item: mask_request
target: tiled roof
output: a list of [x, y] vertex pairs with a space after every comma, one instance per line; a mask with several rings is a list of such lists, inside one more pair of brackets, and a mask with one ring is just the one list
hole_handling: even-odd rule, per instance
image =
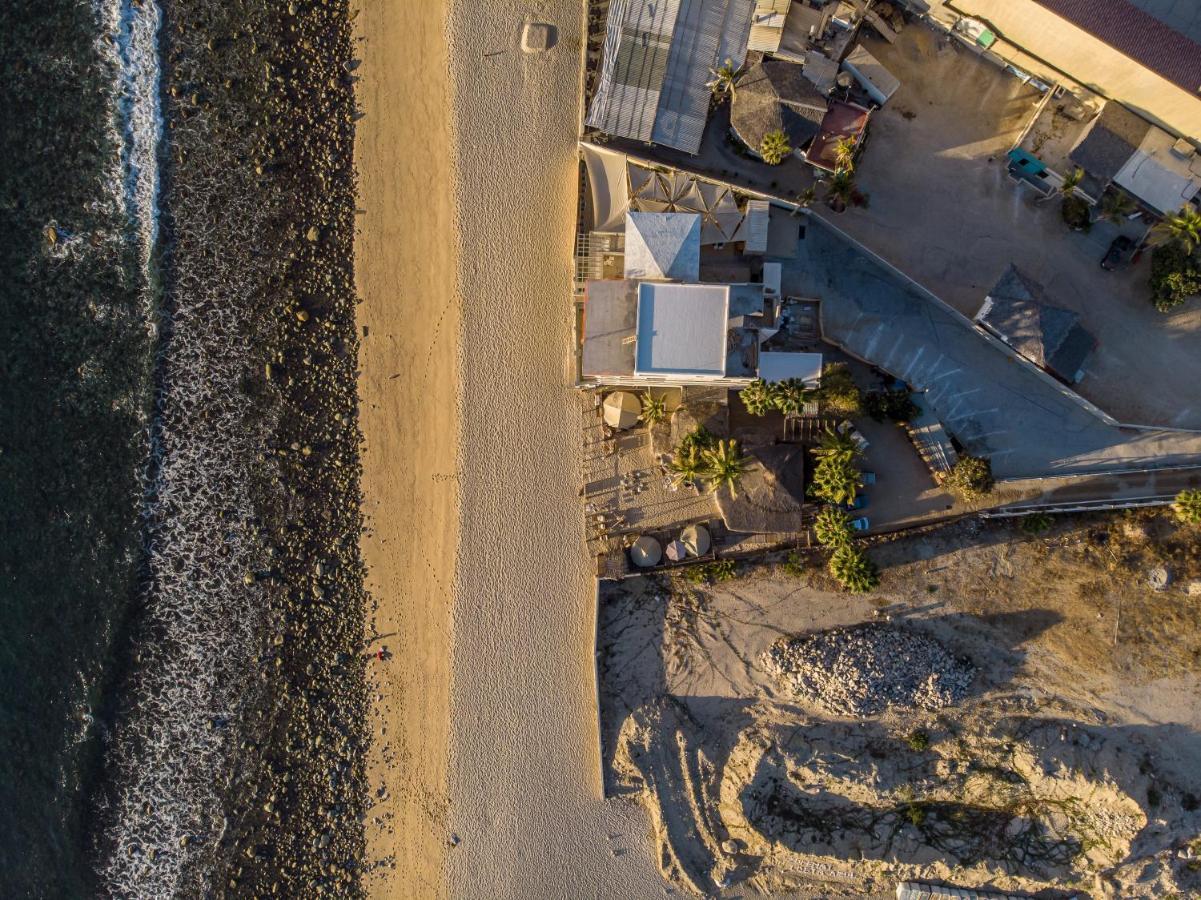
[[1089, 33], [1173, 83], [1194, 95], [1201, 91], [1201, 45], [1125, 0], [1035, 0], [1038, 4]]
[[1070, 152], [1069, 158], [1100, 182], [1106, 182], [1113, 179], [1138, 148], [1151, 125], [1146, 121], [1115, 101], [1108, 101], [1083, 138]]

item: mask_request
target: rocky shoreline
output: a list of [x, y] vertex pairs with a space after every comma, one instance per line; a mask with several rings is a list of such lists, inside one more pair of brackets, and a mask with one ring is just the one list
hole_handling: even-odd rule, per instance
[[[258, 442], [257, 459], [230, 461], [245, 477], [211, 489], [247, 492], [228, 501], [251, 512], [228, 515], [230, 534], [208, 534], [212, 546], [248, 547], [240, 576], [247, 598], [254, 653], [240, 660], [234, 647], [217, 670], [224, 687], [237, 686], [237, 707], [208, 721], [223, 756], [220, 811], [177, 839], [180, 849], [102, 838], [99, 856], [182, 854], [180, 887], [215, 896], [355, 896], [361, 894], [367, 698], [363, 646], [366, 601], [357, 539], [361, 529], [356, 381], [357, 355], [353, 261], [355, 190], [353, 163], [354, 103], [349, 11], [345, 2], [219, 3], [214, 0], [169, 0], [162, 5], [163, 111], [166, 125], [162, 196], [164, 309], [159, 377], [159, 451], [167, 461], [182, 450], [170, 431], [242, 428]], [[230, 400], [207, 380], [180, 398], [179, 356], [188, 355], [199, 365], [238, 364], [236, 414], [230, 419]], [[248, 354], [245, 360], [204, 359], [221, 344], [190, 346], [180, 336], [208, 319]], [[161, 645], [150, 624], [137, 639], [143, 668]], [[172, 526], [170, 507], [150, 522], [150, 543]]]

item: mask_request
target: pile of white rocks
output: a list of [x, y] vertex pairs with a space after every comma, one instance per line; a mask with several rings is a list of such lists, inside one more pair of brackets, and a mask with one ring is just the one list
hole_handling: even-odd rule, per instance
[[764, 654], [763, 664], [797, 699], [817, 703], [833, 714], [852, 716], [871, 716], [892, 708], [934, 710], [953, 705], [965, 697], [975, 672], [973, 665], [956, 659], [941, 643], [922, 634], [893, 626], [873, 623], [780, 639]]

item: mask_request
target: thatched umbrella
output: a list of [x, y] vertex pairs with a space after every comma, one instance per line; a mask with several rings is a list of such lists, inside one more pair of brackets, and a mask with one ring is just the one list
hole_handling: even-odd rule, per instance
[[679, 539], [686, 549], [688, 553], [694, 556], [701, 556], [709, 551], [711, 544], [710, 535], [707, 528], [702, 525], [691, 525], [684, 529]]
[[630, 556], [633, 563], [637, 566], [643, 568], [652, 567], [658, 564], [662, 557], [662, 548], [660, 542], [655, 537], [644, 535], [638, 538], [630, 548]]
[[641, 402], [637, 396], [629, 392], [623, 391], [616, 391], [609, 394], [603, 402], [603, 417], [606, 424], [615, 429], [622, 430], [633, 427], [639, 420], [642, 408]]

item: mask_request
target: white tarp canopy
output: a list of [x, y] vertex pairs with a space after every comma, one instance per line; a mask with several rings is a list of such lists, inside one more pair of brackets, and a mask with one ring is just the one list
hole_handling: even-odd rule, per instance
[[593, 218], [592, 231], [606, 233], [621, 232], [624, 228], [624, 217], [629, 205], [628, 200], [626, 155], [587, 144], [583, 144], [583, 155], [592, 196]]
[[708, 552], [711, 544], [709, 530], [703, 525], [691, 525], [684, 529], [679, 539], [689, 554], [693, 556], [701, 556]]
[[706, 245], [730, 241], [743, 218], [736, 201], [726, 187], [680, 172], [661, 172], [630, 160], [625, 154], [583, 142], [581, 146], [591, 192], [592, 208], [592, 233], [619, 233], [624, 231], [626, 212], [631, 209], [643, 212], [692, 212], [702, 215], [701, 243]]
[[630, 549], [630, 556], [632, 561], [636, 566], [644, 568], [656, 566], [662, 558], [662, 548], [660, 542], [655, 537], [644, 535], [637, 539]]
[[639, 420], [641, 413], [641, 403], [638, 397], [627, 391], [615, 391], [607, 396], [603, 402], [603, 417], [606, 424], [615, 429], [622, 430], [633, 427]]

